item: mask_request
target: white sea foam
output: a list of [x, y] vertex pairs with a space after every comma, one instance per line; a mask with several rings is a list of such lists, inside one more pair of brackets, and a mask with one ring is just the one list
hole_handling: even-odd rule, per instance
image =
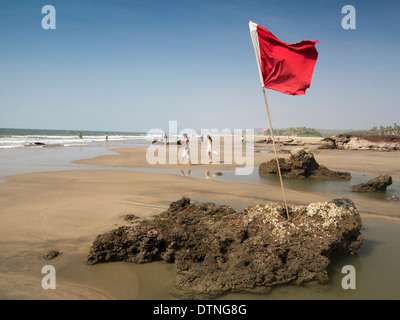
[[109, 134], [108, 139], [108, 143], [106, 140], [105, 135], [91, 135], [85, 136], [85, 134], [81, 140], [76, 134], [70, 135], [0, 135], [0, 149], [32, 148], [57, 147], [95, 146], [103, 145], [107, 143], [112, 145], [117, 144], [127, 145], [132, 144], [136, 145], [139, 144], [149, 144], [146, 140], [146, 136], [140, 135], [115, 135]]

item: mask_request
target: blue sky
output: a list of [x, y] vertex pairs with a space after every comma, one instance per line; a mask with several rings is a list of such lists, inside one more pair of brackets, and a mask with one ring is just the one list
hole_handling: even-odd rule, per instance
[[[305, 96], [289, 96], [268, 89], [267, 94], [273, 127], [282, 128], [300, 126], [331, 129], [367, 129], [381, 125], [388, 126], [400, 121], [400, 101], [398, 91], [400, 64], [399, 60], [400, 2], [395, 0], [377, 1], [361, 0], [312, 0], [308, 1], [280, 0], [165, 0], [161, 1], [95, 0], [74, 1], [70, 0], [2, 0], [0, 4], [0, 128], [66, 129], [146, 132], [154, 128], [168, 129], [168, 120], [178, 121], [178, 129], [191, 128], [198, 130], [208, 128], [260, 128], [269, 126], [248, 26], [249, 19], [267, 28], [283, 41], [293, 44], [302, 40], [318, 40], [316, 47], [319, 53], [311, 85]], [[356, 8], [356, 30], [344, 30], [341, 25], [342, 17], [341, 9], [348, 3]], [[56, 30], [45, 30], [41, 27], [42, 7], [49, 4], [56, 8]]]

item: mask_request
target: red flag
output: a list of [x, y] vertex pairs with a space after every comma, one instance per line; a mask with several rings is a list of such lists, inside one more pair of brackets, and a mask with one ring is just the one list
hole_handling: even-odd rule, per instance
[[289, 44], [281, 41], [265, 28], [250, 21], [249, 23], [250, 31], [256, 55], [260, 75], [261, 85], [266, 88], [272, 89], [286, 94], [295, 95], [304, 95], [306, 89], [310, 87], [313, 72], [318, 55], [315, 45], [318, 41], [305, 40], [295, 44]]

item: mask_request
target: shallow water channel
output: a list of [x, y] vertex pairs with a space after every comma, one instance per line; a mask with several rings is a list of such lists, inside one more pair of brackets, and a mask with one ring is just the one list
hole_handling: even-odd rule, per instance
[[[362, 233], [365, 240], [358, 254], [351, 256], [339, 256], [334, 259], [328, 269], [330, 280], [327, 284], [315, 286], [301, 286], [287, 285], [276, 287], [267, 294], [235, 293], [227, 293], [220, 296], [215, 299], [251, 300], [276, 299], [274, 300], [309, 299], [355, 299], [400, 299], [400, 279], [398, 275], [400, 268], [400, 224], [382, 221], [364, 219]], [[59, 279], [81, 283], [79, 285], [94, 287], [105, 292], [116, 299], [143, 299], [147, 300], [172, 299], [178, 299], [173, 293], [175, 274], [174, 264], [168, 264], [164, 262], [155, 262], [139, 265], [126, 262], [120, 262], [101, 264], [90, 266], [86, 265], [84, 256], [77, 255], [69, 257], [68, 264], [58, 272]], [[356, 289], [343, 289], [342, 280], [348, 273], [342, 273], [342, 268], [347, 265], [355, 267]], [[245, 206], [239, 203], [230, 203], [236, 211], [241, 211]], [[212, 201], [221, 205], [218, 200], [195, 198], [194, 201]]]

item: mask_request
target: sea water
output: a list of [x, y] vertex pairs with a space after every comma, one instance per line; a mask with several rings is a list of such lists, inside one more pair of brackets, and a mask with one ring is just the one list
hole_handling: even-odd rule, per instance
[[[146, 146], [153, 137], [148, 137], [145, 133], [127, 132], [76, 131], [72, 130], [52, 130], [30, 129], [0, 129], [0, 177], [10, 175], [37, 172], [57, 171], [78, 169], [83, 168], [89, 169], [91, 166], [79, 166], [70, 162], [74, 160], [85, 159], [114, 153], [109, 149], [120, 147], [129, 147]], [[108, 133], [108, 140], [106, 140], [106, 133]], [[82, 138], [78, 137], [81, 132]]]
[[60, 130], [26, 129], [8, 129], [0, 128], [0, 149], [42, 148], [72, 147], [81, 146], [102, 146], [106, 140], [106, 134], [108, 134], [108, 141], [118, 143], [118, 145], [139, 145], [147, 143], [147, 136], [145, 133], [135, 132], [116, 132], [94, 131]]

